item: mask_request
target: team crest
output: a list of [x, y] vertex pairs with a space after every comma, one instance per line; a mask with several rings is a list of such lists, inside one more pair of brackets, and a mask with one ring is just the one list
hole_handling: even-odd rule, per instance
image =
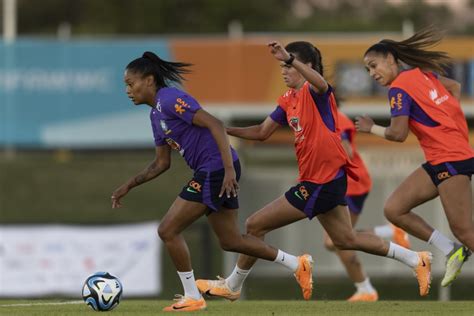
[[291, 127], [296, 132], [301, 132], [302, 130], [302, 128], [299, 123], [299, 118], [297, 117], [293, 117], [289, 119], [289, 124]]
[[160, 105], [160, 100], [158, 100], [156, 104], [156, 109], [160, 112], [162, 112], [161, 103]]

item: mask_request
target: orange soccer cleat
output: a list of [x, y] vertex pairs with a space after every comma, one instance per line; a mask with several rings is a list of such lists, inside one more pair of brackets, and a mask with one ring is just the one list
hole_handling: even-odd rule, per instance
[[206, 304], [205, 300], [201, 297], [200, 299], [195, 299], [187, 297], [177, 294], [175, 299], [173, 299], [177, 302], [173, 304], [164, 308], [163, 311], [168, 312], [180, 312], [197, 311], [206, 309]]
[[234, 301], [240, 298], [241, 291], [232, 291], [227, 285], [224, 278], [217, 276], [218, 280], [206, 280], [202, 279], [196, 280], [196, 285], [202, 294], [206, 294], [210, 296], [215, 296], [224, 298], [229, 300]]
[[351, 296], [347, 301], [350, 302], [373, 302], [378, 301], [378, 293], [376, 292], [357, 292]]
[[307, 300], [311, 299], [313, 286], [312, 271], [313, 260], [311, 255], [305, 254], [299, 257], [298, 256], [299, 263], [298, 267], [294, 275], [302, 290], [304, 299]]
[[397, 244], [405, 248], [409, 249], [411, 248], [411, 244], [407, 233], [402, 229], [392, 224], [391, 225], [393, 232], [393, 234], [392, 241]]
[[417, 279], [419, 284], [420, 296], [425, 296], [429, 293], [431, 281], [431, 268], [432, 254], [429, 252], [418, 252], [419, 261], [417, 266], [414, 269], [415, 275]]

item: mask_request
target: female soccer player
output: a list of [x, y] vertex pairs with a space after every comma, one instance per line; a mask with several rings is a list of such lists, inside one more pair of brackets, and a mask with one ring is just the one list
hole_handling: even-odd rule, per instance
[[[241, 235], [238, 228], [237, 216], [238, 202], [237, 194], [240, 175], [240, 164], [237, 154], [230, 145], [223, 124], [203, 109], [195, 99], [179, 89], [167, 86], [172, 82], [180, 83], [189, 64], [164, 61], [152, 52], [145, 52], [142, 57], [136, 59], [129, 63], [124, 76], [127, 94], [135, 105], [144, 104], [151, 106], [150, 116], [156, 147], [156, 156], [153, 162], [144, 170], [127, 181], [112, 193], [112, 208], [122, 207], [121, 199], [133, 188], [157, 177], [170, 167], [170, 152], [173, 148], [180, 153], [194, 172], [193, 178], [183, 189], [161, 221], [158, 232], [176, 267], [184, 289], [184, 296], [178, 295], [177, 302], [165, 308], [164, 311], [192, 311], [206, 308], [206, 304], [196, 286], [188, 248], [181, 232], [200, 217], [206, 215], [224, 250], [243, 253], [282, 264], [296, 274], [297, 280], [303, 288], [307, 288], [312, 281], [311, 256], [307, 255], [295, 257], [267, 245], [261, 240], [250, 235]], [[295, 259], [291, 262], [282, 260], [281, 257]]]
[[[296, 153], [299, 170], [299, 183], [290, 189], [283, 195], [249, 217], [246, 222], [246, 229], [249, 234], [263, 239], [266, 233], [305, 218], [311, 219], [316, 216], [332, 240], [335, 246], [342, 250], [359, 250], [373, 254], [390, 257], [400, 261], [413, 268], [416, 272], [422, 297], [429, 292], [431, 252], [417, 253], [392, 243], [384, 242], [381, 238], [369, 233], [355, 232], [352, 227], [345, 200], [346, 186], [346, 172], [353, 176], [352, 165], [342, 147], [340, 138], [337, 132], [338, 121], [334, 95], [331, 88], [323, 77], [321, 55], [318, 49], [308, 42], [292, 42], [284, 48], [277, 42], [270, 42], [268, 46], [273, 57], [280, 61], [284, 81], [290, 89], [278, 99], [278, 107], [259, 125], [242, 128], [227, 128], [228, 134], [246, 139], [265, 140], [281, 125], [289, 125], [294, 132]], [[197, 280], [199, 291], [227, 298], [233, 300], [238, 298], [244, 280], [257, 259], [246, 255], [240, 255], [234, 270], [228, 278], [215, 281]], [[303, 292], [304, 297], [310, 299], [312, 288]], [[290, 260], [296, 262], [294, 258], [280, 258]]]
[[[402, 142], [406, 139], [409, 129], [415, 134], [424, 152], [426, 162], [405, 179], [386, 201], [384, 211], [387, 218], [394, 224], [402, 228], [410, 234], [435, 246], [447, 256], [446, 272], [441, 284], [446, 287], [455, 279], [474, 246], [474, 228], [472, 220], [472, 200], [470, 179], [474, 169], [474, 153], [468, 141], [468, 130], [466, 121], [460, 106], [460, 83], [436, 73], [445, 73], [443, 68], [450, 60], [446, 53], [425, 50], [441, 41], [442, 36], [431, 27], [419, 32], [407, 39], [399, 42], [385, 39], [371, 46], [364, 55], [364, 62], [371, 77], [381, 85], [389, 87], [389, 96], [391, 111], [391, 119], [390, 126], [384, 127], [374, 124], [373, 120], [367, 116], [358, 118], [356, 125], [359, 131], [372, 133], [391, 141]], [[414, 207], [436, 198], [439, 194], [452, 234], [468, 248], [454, 242], [433, 228], [419, 216], [411, 211]], [[403, 63], [413, 68], [404, 69]]]
[[[355, 171], [360, 181], [356, 181], [350, 177], [347, 178], [347, 189], [345, 199], [347, 203], [352, 225], [354, 228], [364, 207], [365, 201], [371, 189], [372, 183], [370, 175], [355, 145], [355, 135], [356, 131], [354, 123], [342, 112], [338, 111], [339, 132], [341, 137], [342, 146], [353, 164], [357, 166]], [[344, 266], [349, 277], [354, 283], [357, 291], [347, 300], [351, 302], [362, 301], [378, 301], [378, 293], [372, 285], [369, 278], [367, 277], [355, 251], [351, 250], [339, 250], [335, 248], [329, 236], [325, 232], [325, 245], [328, 250], [333, 251], [337, 254]], [[401, 246], [409, 249], [410, 245], [407, 234], [403, 230], [393, 225], [387, 224], [374, 227], [369, 231], [382, 238], [391, 238], [393, 242]]]

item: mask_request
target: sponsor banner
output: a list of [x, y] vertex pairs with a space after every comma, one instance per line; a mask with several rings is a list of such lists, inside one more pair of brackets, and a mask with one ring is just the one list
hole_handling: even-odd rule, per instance
[[89, 275], [99, 271], [106, 271], [119, 278], [124, 288], [124, 296], [134, 296], [155, 295], [159, 294], [162, 288], [161, 269], [161, 243], [156, 233], [157, 221], [137, 224], [98, 226], [46, 225], [0, 225], [0, 296], [13, 297], [29, 297], [49, 295], [66, 295], [80, 298], [83, 284]]

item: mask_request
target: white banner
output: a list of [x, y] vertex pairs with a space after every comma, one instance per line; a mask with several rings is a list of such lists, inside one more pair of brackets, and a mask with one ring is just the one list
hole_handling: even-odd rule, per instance
[[137, 224], [98, 226], [46, 225], [0, 225], [0, 296], [17, 297], [28, 297], [60, 294], [80, 297], [83, 283], [89, 275], [99, 271], [105, 271], [119, 278], [124, 288], [124, 296], [158, 295], [162, 288], [161, 271], [161, 243], [156, 233], [158, 225], [157, 221]]

